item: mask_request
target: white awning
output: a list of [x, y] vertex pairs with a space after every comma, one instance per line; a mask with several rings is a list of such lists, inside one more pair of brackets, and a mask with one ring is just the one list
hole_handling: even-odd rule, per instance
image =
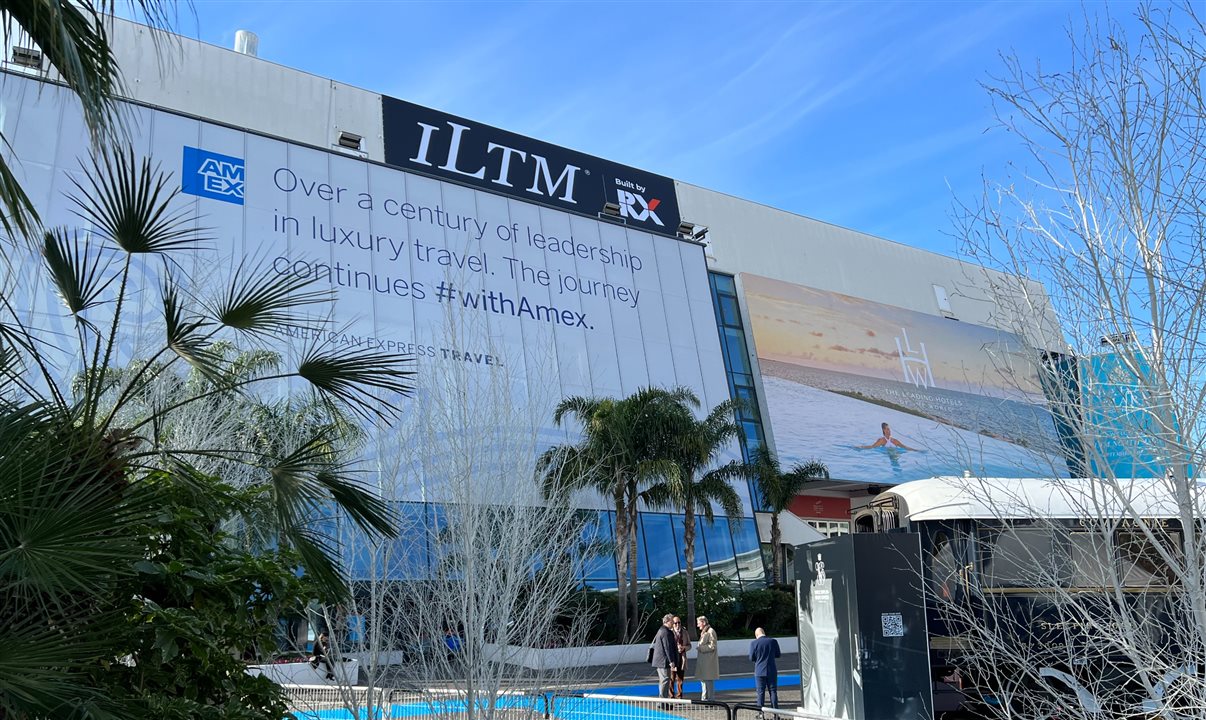
[[[805, 521], [799, 518], [790, 512], [782, 512], [779, 517], [779, 523], [782, 543], [787, 545], [794, 546], [802, 545], [826, 539], [826, 535], [822, 534]], [[764, 542], [770, 542], [772, 514], [755, 512], [755, 517], [760, 539]]]
[[[940, 477], [908, 482], [887, 489], [881, 496], [897, 496], [904, 518], [913, 521], [956, 519], [987, 519], [1006, 520], [1024, 518], [1070, 519], [1106, 517], [1137, 517], [1141, 518], [1178, 517], [1179, 507], [1169, 482], [1161, 479], [1076, 479]], [[1206, 508], [1206, 498], [1195, 488], [1196, 515], [1202, 517]]]

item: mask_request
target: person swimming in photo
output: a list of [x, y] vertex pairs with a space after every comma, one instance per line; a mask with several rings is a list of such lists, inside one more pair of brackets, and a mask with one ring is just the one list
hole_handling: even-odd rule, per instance
[[912, 451], [917, 449], [906, 445], [892, 436], [890, 425], [886, 422], [881, 423], [882, 436], [876, 439], [872, 444], [860, 446], [855, 446], [859, 449], [890, 448], [897, 448]]

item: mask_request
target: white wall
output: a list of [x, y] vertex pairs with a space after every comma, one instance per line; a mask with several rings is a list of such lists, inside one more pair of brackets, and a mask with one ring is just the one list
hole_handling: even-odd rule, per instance
[[114, 20], [113, 47], [125, 79], [127, 95], [133, 100], [319, 147], [333, 148], [338, 131], [344, 130], [363, 136], [363, 157], [383, 162], [381, 95], [185, 37], [161, 35], [157, 49], [149, 28], [130, 22]]

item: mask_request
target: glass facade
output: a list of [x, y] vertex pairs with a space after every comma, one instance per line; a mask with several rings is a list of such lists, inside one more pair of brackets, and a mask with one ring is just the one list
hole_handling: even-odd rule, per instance
[[[431, 558], [439, 556], [439, 549], [430, 546], [438, 542], [445, 523], [442, 508], [435, 504], [399, 503], [400, 531], [397, 539], [369, 542], [356, 537], [344, 542], [344, 551], [353, 579], [405, 580], [423, 578], [430, 568]], [[731, 580], [736, 588], [763, 587], [765, 580], [753, 518], [740, 518], [731, 523], [727, 517], [717, 516], [711, 525], [697, 517], [694, 562], [697, 574], [721, 575]], [[684, 516], [680, 514], [641, 512], [638, 519], [637, 552], [638, 581], [644, 586], [685, 571], [685, 550], [683, 546]], [[617, 572], [614, 556], [613, 511], [580, 510], [584, 522], [581, 541], [575, 551], [580, 561], [582, 586], [597, 590], [614, 590], [617, 586]]]
[[[762, 422], [758, 407], [758, 400], [751, 361], [734, 278], [730, 275], [709, 271], [709, 281], [731, 398], [745, 402], [743, 407], [738, 413], [738, 420], [742, 431], [740, 438], [743, 455], [747, 461], [751, 452], [764, 444], [765, 438]], [[749, 491], [756, 510], [765, 510], [765, 504], [751, 481]]]

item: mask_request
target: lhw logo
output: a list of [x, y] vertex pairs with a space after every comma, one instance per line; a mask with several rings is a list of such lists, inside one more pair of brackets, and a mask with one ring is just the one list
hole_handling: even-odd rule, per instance
[[646, 201], [641, 193], [645, 192], [646, 188], [634, 182], [615, 178], [617, 190], [621, 216], [642, 222], [651, 221], [664, 228], [664, 224], [656, 214], [655, 210], [660, 204], [660, 200], [656, 198]]
[[906, 329], [901, 327], [901, 335], [895, 338], [902, 369], [905, 381], [921, 389], [927, 389], [935, 386], [930, 363], [924, 342], [919, 342], [916, 349], [911, 345]]
[[197, 148], [185, 146], [183, 150], [182, 173], [182, 192], [193, 195], [240, 205], [244, 205], [245, 163], [243, 159], [212, 152]]

